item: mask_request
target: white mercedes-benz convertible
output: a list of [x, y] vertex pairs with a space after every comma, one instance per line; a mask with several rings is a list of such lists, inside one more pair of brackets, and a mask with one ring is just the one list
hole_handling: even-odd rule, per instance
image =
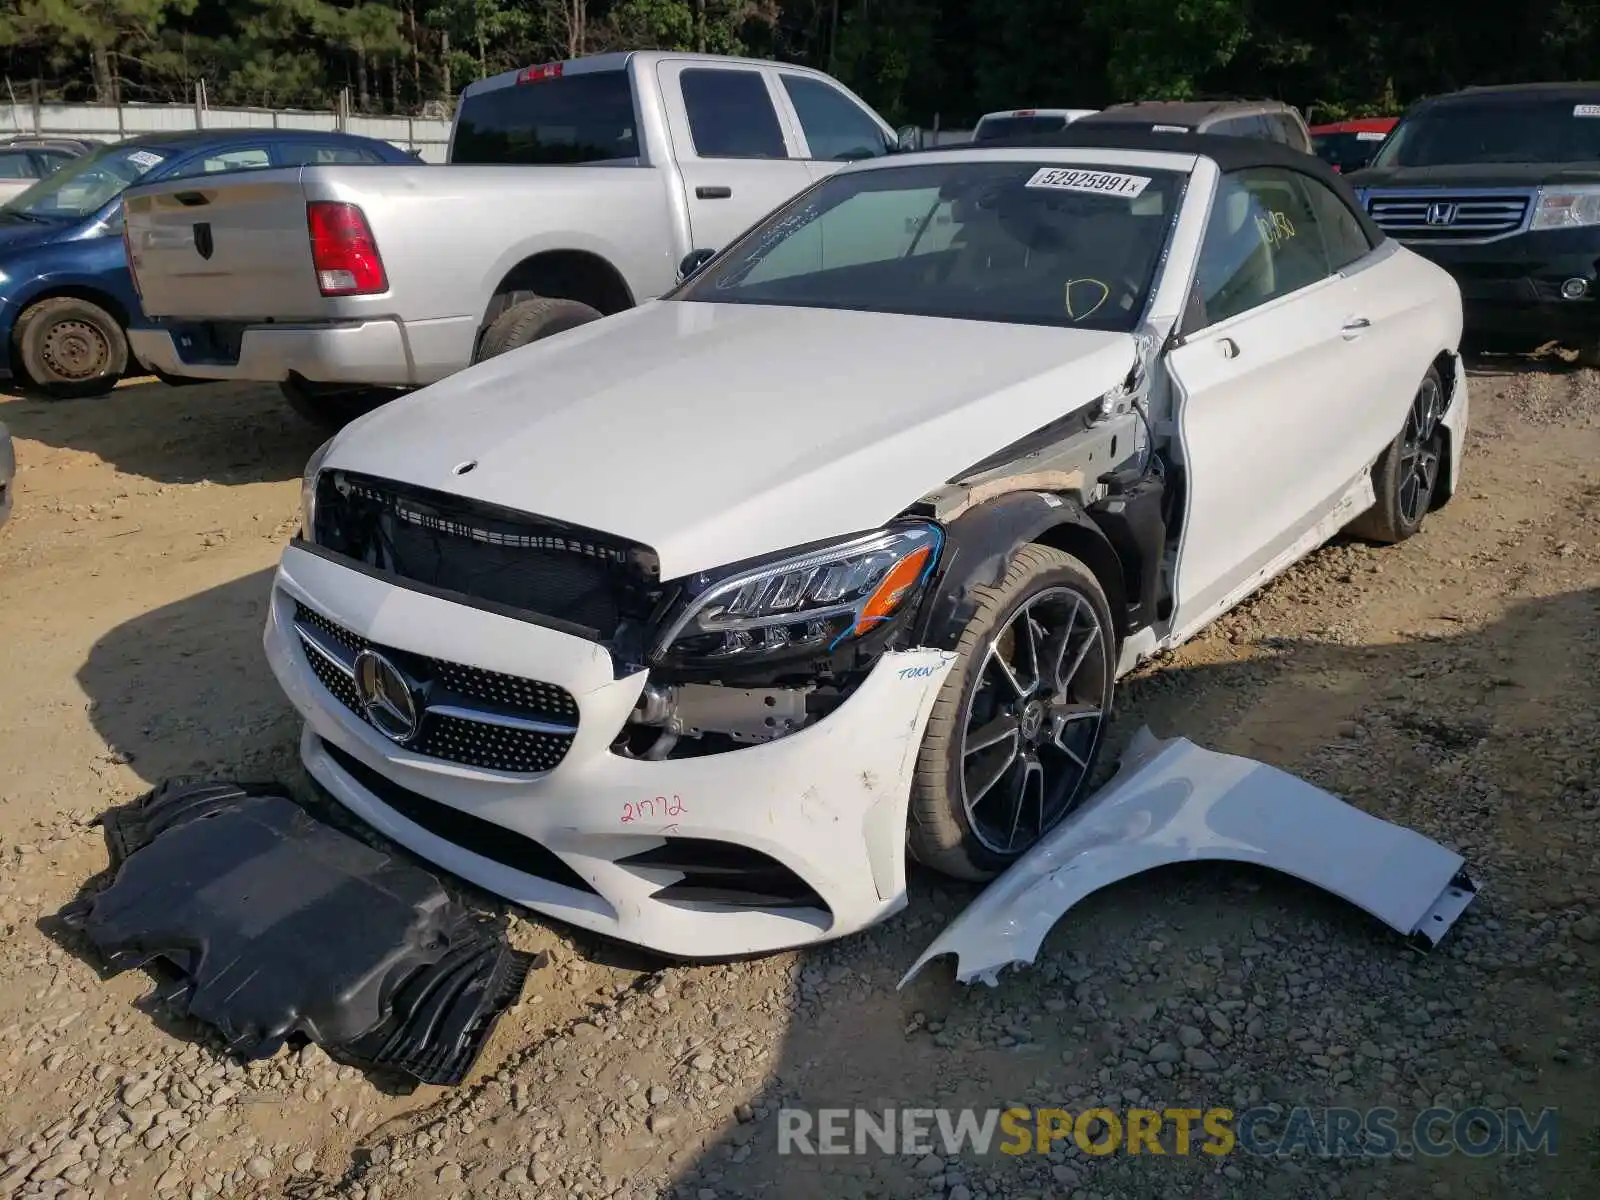
[[1189, 637], [1341, 529], [1381, 543], [1407, 539], [1456, 489], [1467, 418], [1459, 291], [1447, 273], [1382, 236], [1320, 161], [1246, 139], [1069, 130], [1049, 141], [892, 156], [832, 173], [708, 260], [665, 298], [483, 363], [359, 419], [318, 451], [304, 475], [304, 531], [281, 557], [265, 639], [274, 672], [306, 721], [301, 752], [313, 778], [361, 819], [441, 867], [535, 911], [681, 957], [715, 957], [775, 949], [860, 931], [906, 903], [906, 857], [968, 880], [997, 875], [1087, 794], [1120, 673]]

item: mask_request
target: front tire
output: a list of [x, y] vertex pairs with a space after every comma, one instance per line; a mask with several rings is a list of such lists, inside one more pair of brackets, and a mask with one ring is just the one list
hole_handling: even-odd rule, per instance
[[978, 605], [955, 647], [959, 658], [945, 678], [928, 723], [913, 779], [908, 832], [910, 851], [924, 865], [956, 878], [980, 881], [993, 878], [1023, 854], [1082, 800], [1093, 775], [1113, 700], [1115, 648], [1109, 604], [1095, 575], [1078, 559], [1048, 546], [1029, 544], [1018, 551], [999, 585], [972, 589]]
[[509, 306], [495, 318], [483, 335], [474, 362], [480, 362], [555, 334], [600, 319], [603, 314], [591, 306], [572, 300], [532, 296]]
[[1417, 534], [1433, 504], [1444, 454], [1444, 432], [1440, 423], [1448, 401], [1438, 369], [1430, 367], [1415, 395], [1401, 431], [1380, 456], [1371, 473], [1377, 502], [1347, 527], [1349, 535], [1380, 544], [1397, 544]]
[[112, 390], [129, 365], [129, 346], [119, 321], [97, 304], [75, 297], [53, 297], [39, 301], [23, 311], [16, 323], [12, 338], [15, 354], [26, 383], [51, 400], [102, 395]]

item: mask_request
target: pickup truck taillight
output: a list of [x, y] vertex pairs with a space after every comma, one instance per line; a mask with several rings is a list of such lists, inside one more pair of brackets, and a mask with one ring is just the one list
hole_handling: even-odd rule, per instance
[[328, 297], [380, 294], [387, 290], [386, 273], [369, 225], [360, 207], [347, 202], [313, 201], [307, 204], [307, 217], [313, 262], [321, 295]]

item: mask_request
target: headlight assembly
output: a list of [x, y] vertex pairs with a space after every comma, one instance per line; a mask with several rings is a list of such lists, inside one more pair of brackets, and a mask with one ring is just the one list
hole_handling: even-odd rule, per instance
[[799, 654], [828, 653], [854, 638], [862, 637], [897, 615], [934, 567], [943, 538], [936, 524], [903, 523], [841, 542], [741, 569], [711, 579], [668, 617], [652, 647], [652, 661], [675, 665], [736, 665]]
[[1582, 186], [1542, 188], [1538, 195], [1531, 225], [1532, 230], [1575, 228], [1600, 225], [1600, 187]]
[[301, 537], [306, 541], [315, 542], [315, 511], [317, 478], [328, 455], [334, 439], [330, 438], [315, 450], [308, 461], [302, 477], [301, 486]]

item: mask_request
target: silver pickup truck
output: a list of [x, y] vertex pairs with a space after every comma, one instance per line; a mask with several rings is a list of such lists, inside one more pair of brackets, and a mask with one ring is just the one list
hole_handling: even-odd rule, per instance
[[532, 67], [479, 81], [465, 90], [459, 103], [446, 166], [317, 165], [131, 189], [125, 200], [129, 261], [145, 317], [130, 330], [131, 349], [143, 364], [170, 377], [276, 381], [301, 413], [335, 425], [395, 391], [426, 385], [489, 356], [651, 299], [672, 287], [685, 256], [722, 246], [774, 207], [847, 161], [892, 153], [902, 144], [896, 133], [859, 98], [822, 72], [766, 61], [664, 52], [627, 52]]

